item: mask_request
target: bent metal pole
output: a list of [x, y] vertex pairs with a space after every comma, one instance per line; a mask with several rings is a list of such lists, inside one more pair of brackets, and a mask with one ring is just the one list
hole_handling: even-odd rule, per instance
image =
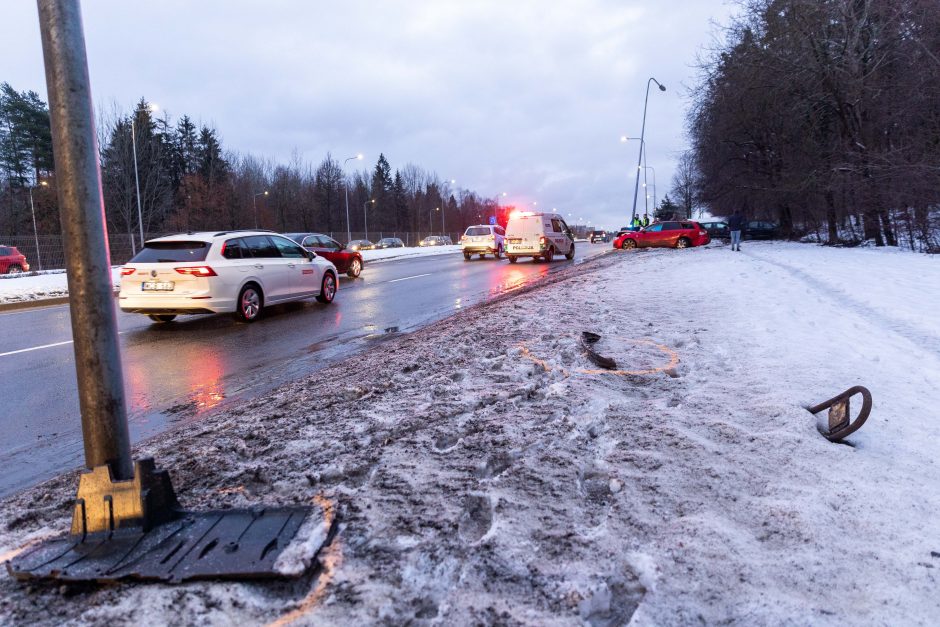
[[85, 44], [78, 0], [37, 0], [48, 93], [61, 225], [66, 247], [66, 261], [70, 308], [86, 465], [91, 469], [108, 463], [115, 479], [133, 479], [121, 361], [112, 284], [108, 241], [105, 229], [101, 180]]

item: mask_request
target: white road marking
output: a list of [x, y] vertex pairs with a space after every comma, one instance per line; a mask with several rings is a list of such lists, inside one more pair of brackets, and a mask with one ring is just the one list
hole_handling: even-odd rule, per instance
[[433, 273], [424, 273], [426, 274], [421, 274], [408, 277], [401, 278], [387, 281], [389, 283], [403, 281], [422, 277], [429, 276]]
[[[4, 357], [38, 350], [72, 344], [74, 340], [69, 340], [60, 342], [37, 346], [0, 353], [0, 357]], [[125, 333], [124, 331], [119, 331], [118, 334], [121, 335]]]

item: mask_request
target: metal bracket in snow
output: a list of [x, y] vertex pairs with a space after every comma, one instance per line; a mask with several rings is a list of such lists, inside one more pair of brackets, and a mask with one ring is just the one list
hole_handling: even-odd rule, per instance
[[[872, 407], [872, 399], [870, 391], [862, 386], [855, 386], [828, 400], [806, 409], [815, 416], [827, 408], [829, 410], [826, 417], [819, 417], [817, 427], [821, 434], [829, 440], [835, 442], [842, 440], [859, 429], [866, 422]], [[858, 394], [862, 395], [862, 407], [853, 421], [850, 415], [850, 398]]]
[[582, 331], [580, 343], [582, 348], [591, 362], [600, 367], [609, 370], [617, 369], [617, 365], [614, 359], [600, 355], [595, 351], [593, 347], [602, 337], [598, 334], [587, 331]]

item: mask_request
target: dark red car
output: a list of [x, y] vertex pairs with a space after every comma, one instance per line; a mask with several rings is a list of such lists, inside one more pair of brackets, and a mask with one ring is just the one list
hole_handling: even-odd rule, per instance
[[648, 247], [664, 247], [683, 248], [708, 244], [711, 240], [708, 233], [699, 223], [692, 221], [667, 221], [655, 223], [638, 231], [631, 231], [620, 234], [614, 241], [613, 248], [626, 249]]
[[324, 234], [312, 233], [293, 233], [285, 235], [307, 249], [314, 252], [332, 262], [339, 273], [346, 273], [351, 279], [359, 276], [364, 265], [362, 255], [357, 251], [348, 250], [344, 245]]
[[0, 274], [14, 274], [29, 271], [30, 267], [24, 255], [20, 253], [16, 247], [10, 246], [4, 246], [0, 245]]

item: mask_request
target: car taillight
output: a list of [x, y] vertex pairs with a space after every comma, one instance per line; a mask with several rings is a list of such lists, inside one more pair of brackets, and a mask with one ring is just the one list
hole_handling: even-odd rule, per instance
[[131, 267], [123, 267], [121, 270], [121, 276], [127, 276], [133, 274], [136, 270], [135, 268]]
[[217, 276], [216, 272], [209, 266], [194, 266], [192, 267], [179, 267], [175, 268], [175, 271], [181, 274], [186, 274], [198, 277], [204, 277]]
[[490, 234], [488, 238], [490, 240], [495, 240], [495, 235], [491, 234]]
[[703, 236], [707, 234], [707, 231], [703, 230], [702, 229], [699, 233], [699, 235]]

